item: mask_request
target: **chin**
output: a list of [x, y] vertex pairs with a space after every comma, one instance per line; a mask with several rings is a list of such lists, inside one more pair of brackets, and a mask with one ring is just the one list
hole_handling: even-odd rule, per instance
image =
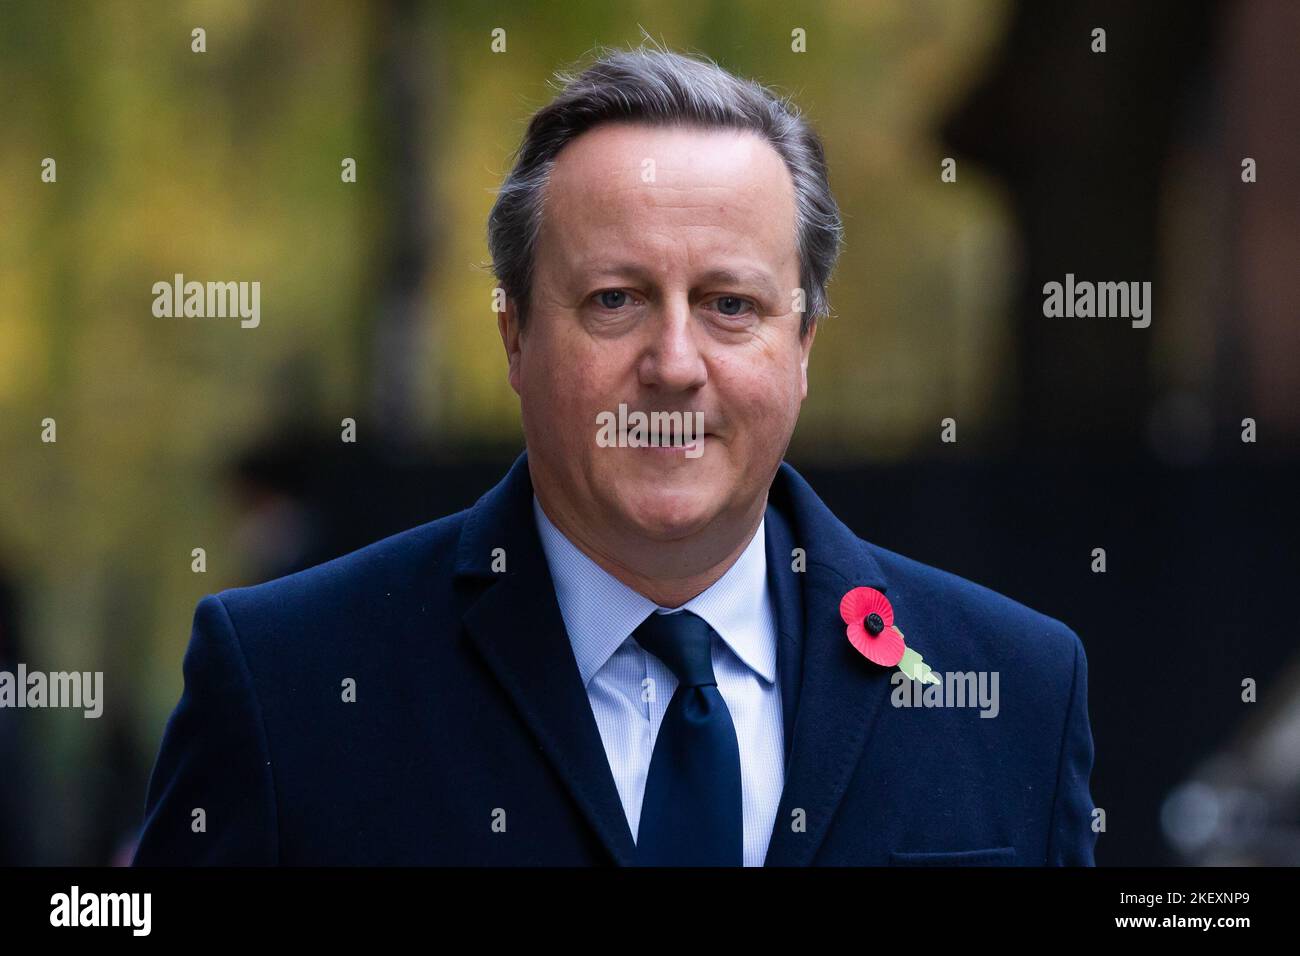
[[643, 535], [656, 540], [669, 541], [685, 537], [703, 528], [716, 516], [718, 509], [717, 499], [712, 489], [702, 488], [695, 484], [677, 489], [667, 487], [661, 483], [657, 486], [632, 489], [626, 489], [627, 493], [617, 495], [619, 506], [629, 523]]

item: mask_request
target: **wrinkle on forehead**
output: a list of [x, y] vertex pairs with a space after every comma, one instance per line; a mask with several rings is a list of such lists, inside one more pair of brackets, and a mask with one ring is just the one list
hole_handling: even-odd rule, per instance
[[[782, 158], [762, 136], [751, 131], [684, 126], [664, 127], [633, 123], [604, 124], [578, 137], [560, 153], [548, 185], [542, 228], [546, 253], [569, 271], [583, 267], [594, 255], [617, 247], [661, 264], [666, 258], [686, 264], [707, 265], [702, 259], [736, 255], [760, 259], [778, 274], [797, 262], [793, 182]], [[645, 182], [646, 160], [653, 161], [654, 182]]]

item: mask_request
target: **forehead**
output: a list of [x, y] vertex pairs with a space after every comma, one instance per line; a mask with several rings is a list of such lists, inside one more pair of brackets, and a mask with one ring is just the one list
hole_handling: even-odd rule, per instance
[[690, 125], [659, 126], [629, 122], [605, 123], [575, 138], [558, 155], [547, 188], [540, 246], [543, 256], [574, 267], [614, 248], [664, 264], [705, 257], [732, 255], [762, 260], [767, 267], [778, 271], [796, 261], [794, 184], [782, 158], [764, 137], [748, 130], [706, 128]]

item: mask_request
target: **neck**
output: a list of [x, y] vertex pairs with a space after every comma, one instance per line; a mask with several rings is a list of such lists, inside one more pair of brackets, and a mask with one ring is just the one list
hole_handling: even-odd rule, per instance
[[614, 578], [662, 607], [677, 608], [709, 588], [731, 568], [753, 539], [766, 509], [766, 495], [745, 514], [732, 517], [720, 516], [706, 528], [686, 538], [670, 542], [639, 539], [610, 543], [591, 533], [578, 521], [570, 520], [562, 507], [555, 508], [538, 492], [538, 500], [551, 523], [583, 553]]

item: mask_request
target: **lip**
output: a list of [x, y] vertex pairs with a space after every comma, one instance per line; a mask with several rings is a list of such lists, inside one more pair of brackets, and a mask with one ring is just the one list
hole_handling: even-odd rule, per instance
[[[627, 444], [623, 445], [630, 450], [663, 455], [681, 455], [694, 446], [695, 442], [690, 445], [648, 445], [650, 444], [634, 446]], [[696, 442], [702, 443], [717, 437], [711, 432], [706, 432]]]

